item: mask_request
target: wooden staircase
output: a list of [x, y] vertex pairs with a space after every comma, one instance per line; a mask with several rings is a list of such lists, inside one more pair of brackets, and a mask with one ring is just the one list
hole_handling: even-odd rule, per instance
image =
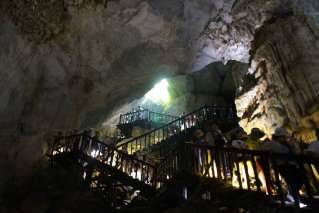
[[152, 129], [157, 128], [168, 123], [177, 119], [179, 117], [166, 114], [151, 111], [151, 110], [146, 109], [142, 109], [124, 114], [121, 114], [119, 119], [119, 123], [117, 127], [121, 132], [124, 137], [124, 138], [128, 138], [132, 136], [132, 132], [134, 127], [139, 127], [145, 129]]
[[[181, 186], [178, 192], [183, 199], [188, 199], [193, 196], [204, 197], [208, 200], [214, 201], [224, 199], [233, 194], [237, 194], [240, 199], [236, 201], [236, 208], [242, 208], [254, 212], [249, 206], [239, 201], [243, 197], [249, 197], [249, 202], [255, 203], [254, 197], [276, 208], [289, 207], [299, 208], [304, 203], [311, 209], [319, 208], [317, 200], [319, 193], [319, 160], [303, 155], [298, 156], [283, 154], [275, 154], [261, 151], [241, 150], [230, 148], [218, 148], [213, 146], [192, 144], [188, 142], [193, 130], [206, 121], [213, 121], [218, 124], [222, 123], [226, 126], [234, 122], [234, 116], [229, 108], [211, 107], [205, 106], [143, 135], [114, 147], [107, 145], [93, 137], [84, 134], [80, 134], [57, 138], [51, 150], [50, 155], [52, 160], [64, 154], [71, 154], [82, 164], [94, 165], [102, 173], [106, 171], [114, 176], [116, 180], [141, 192], [143, 196], [153, 200], [157, 194], [163, 194], [171, 186]], [[287, 192], [286, 188], [294, 188], [293, 183], [287, 183], [281, 169], [281, 164], [296, 165], [304, 176], [303, 183], [303, 192], [295, 192], [298, 197], [292, 204], [287, 202], [286, 196]], [[170, 152], [166, 152], [165, 157], [157, 164], [138, 159], [135, 154], [143, 150], [148, 154], [152, 153], [158, 147], [169, 147]], [[192, 184], [190, 177], [197, 177], [203, 184]], [[95, 187], [103, 186], [103, 183], [97, 183]], [[86, 175], [91, 177], [91, 172]]]
[[[204, 122], [207, 121], [215, 122], [217, 124], [222, 124], [226, 127], [223, 128], [230, 128], [234, 127], [237, 123], [237, 118], [232, 107], [227, 107], [204, 106], [192, 112], [182, 116], [172, 121], [171, 122], [142, 135], [134, 138], [128, 141], [117, 144], [117, 148], [129, 154], [133, 154], [140, 151], [144, 151], [149, 152], [154, 148], [166, 148], [170, 145], [174, 144], [182, 140], [182, 141], [190, 139], [194, 129]], [[162, 150], [161, 154], [164, 153], [168, 150]], [[160, 144], [164, 144], [164, 146], [160, 146]], [[164, 143], [169, 141], [169, 143]]]

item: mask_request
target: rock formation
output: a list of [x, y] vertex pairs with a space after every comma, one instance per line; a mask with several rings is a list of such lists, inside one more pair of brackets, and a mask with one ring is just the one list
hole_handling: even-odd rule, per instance
[[[124, 114], [140, 106], [156, 112], [161, 112], [173, 115], [180, 115], [184, 113], [193, 111], [205, 105], [216, 105], [233, 106], [233, 102], [236, 90], [241, 84], [241, 80], [249, 68], [247, 64], [234, 61], [230, 61], [225, 65], [220, 62], [211, 63], [200, 71], [177, 75], [167, 79], [168, 83], [168, 91], [170, 98], [169, 103], [155, 103], [144, 96], [122, 105], [117, 108], [107, 116], [103, 122], [102, 127], [103, 130], [112, 129], [114, 130], [118, 124], [119, 114]], [[112, 135], [112, 131], [107, 131], [109, 135]]]
[[1, 0], [0, 5], [0, 118], [0, 170], [5, 172], [0, 177], [0, 189], [8, 180], [15, 182], [30, 174], [40, 165], [46, 150], [44, 141], [51, 136], [54, 130], [96, 126], [104, 121], [115, 109], [143, 96], [159, 78], [186, 74], [201, 70], [212, 62], [226, 62], [233, 60], [250, 64], [249, 75], [243, 76], [235, 72], [225, 78], [225, 82], [234, 77], [238, 91], [236, 103], [242, 126], [249, 131], [252, 126], [259, 126], [270, 134], [276, 126], [285, 125], [293, 130], [305, 128], [319, 124], [317, 113], [318, 91], [317, 57], [318, 53], [318, 16], [319, 6], [317, 0], [215, 0], [57, 0]]
[[249, 75], [254, 77], [254, 83], [247, 81], [239, 93], [236, 101], [237, 109], [241, 118], [241, 125], [245, 127], [249, 130], [253, 127], [260, 127], [270, 135], [277, 127], [284, 126], [293, 131], [298, 131], [306, 133], [303, 129], [318, 124], [318, 120], [311, 120], [310, 116], [315, 113], [318, 107], [318, 72], [317, 61], [318, 53], [318, 29], [315, 23], [293, 6], [287, 7], [287, 2], [283, 5], [276, 5], [276, 10], [272, 9], [272, 11], [278, 11], [274, 15], [270, 16], [264, 21], [262, 26], [256, 30], [252, 44]]

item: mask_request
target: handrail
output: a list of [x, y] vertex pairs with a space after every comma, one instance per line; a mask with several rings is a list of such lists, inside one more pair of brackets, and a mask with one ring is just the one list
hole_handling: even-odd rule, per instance
[[131, 155], [128, 154], [120, 150], [117, 150], [116, 148], [103, 143], [102, 141], [98, 140], [93, 137], [89, 136], [84, 136], [90, 139], [91, 140], [95, 140], [95, 144], [96, 143], [109, 148], [110, 149], [112, 149], [122, 155], [126, 157], [127, 158], [132, 159], [136, 161], [147, 165], [152, 166], [154, 167], [155, 166], [149, 163], [136, 158]]
[[55, 141], [59, 141], [65, 139], [63, 140], [67, 139], [81, 136], [86, 133], [77, 133], [79, 134], [74, 134], [63, 136], [55, 136]]
[[179, 118], [180, 117], [176, 116], [168, 115], [156, 112], [154, 112], [150, 111], [149, 114], [149, 119], [148, 121], [159, 123], [167, 123], [175, 120]]
[[[186, 146], [187, 147], [206, 150], [217, 150], [220, 152], [229, 152], [240, 155], [252, 155], [260, 157], [268, 157], [274, 159], [272, 160], [295, 161], [295, 162], [302, 161], [306, 161], [309, 163], [319, 164], [319, 158], [315, 158], [311, 156], [304, 154], [295, 155], [297, 154], [280, 153], [276, 153], [267, 151], [259, 150], [255, 150], [241, 149], [230, 147], [218, 147], [210, 145], [187, 143], [185, 143], [184, 150]], [[166, 164], [168, 160], [175, 157], [173, 156], [177, 155], [177, 153], [181, 152], [181, 148], [180, 147], [171, 152], [169, 156], [161, 161], [158, 165], [159, 168]], [[158, 170], [158, 174], [160, 174], [160, 170]]]
[[124, 150], [129, 153], [132, 154], [140, 150], [147, 149], [153, 145], [158, 143], [166, 139], [171, 136], [178, 134], [197, 125], [198, 121], [203, 121], [209, 119], [215, 119], [219, 117], [218, 113], [225, 111], [227, 111], [227, 116], [221, 116], [226, 120], [229, 113], [232, 116], [228, 119], [234, 119], [234, 114], [231, 107], [204, 106], [194, 111], [182, 116], [175, 120], [171, 122], [160, 127], [154, 129], [146, 133], [123, 143], [117, 144], [117, 148]]
[[[133, 122], [137, 120], [138, 119], [126, 119], [129, 117], [133, 118], [137, 117], [137, 118], [141, 117], [136, 115], [144, 115], [142, 114], [147, 113], [146, 115], [148, 118], [148, 109], [142, 109], [144, 110], [140, 110], [133, 112], [129, 112], [125, 114], [120, 114], [119, 124], [123, 124]], [[128, 121], [130, 122], [125, 122]]]
[[174, 177], [179, 171], [183, 169], [184, 166], [180, 164], [182, 164], [180, 155], [183, 154], [179, 148], [181, 147], [177, 147], [171, 152], [162, 160], [160, 162], [157, 166], [157, 171], [155, 179], [156, 185], [159, 187], [161, 187], [162, 183], [169, 179]]
[[212, 145], [206, 144], [200, 144], [186, 143], [187, 145], [199, 148], [210, 149], [218, 149], [221, 151], [230, 151], [235, 152], [240, 154], [244, 154], [263, 155], [270, 155], [276, 157], [274, 158], [278, 158], [288, 160], [299, 160], [301, 159], [312, 160], [316, 161], [319, 160], [311, 156], [305, 154], [301, 154], [297, 155], [298, 154], [279, 153], [272, 152], [261, 150], [260, 150], [240, 149], [232, 147], [217, 147]]
[[180, 117], [178, 116], [170, 115], [162, 113], [152, 111], [148, 111], [151, 113], [165, 117], [171, 117], [176, 119]]
[[[157, 165], [153, 165], [108, 145], [107, 145], [95, 138], [84, 134], [77, 134], [75, 135], [58, 137], [55, 142], [52, 152], [53, 156], [59, 153], [76, 151], [80, 151], [88, 156], [97, 160], [102, 163], [125, 173], [132, 178], [156, 188], [160, 187], [164, 183], [175, 176], [181, 171], [185, 170], [193, 174], [211, 179], [215, 179], [231, 185], [242, 190], [255, 191], [262, 193], [266, 193], [272, 200], [278, 202], [282, 205], [286, 205], [285, 200], [285, 184], [289, 185], [294, 197], [295, 205], [299, 205], [300, 200], [306, 201], [310, 206], [315, 194], [319, 194], [319, 159], [306, 155], [296, 155], [280, 153], [272, 153], [265, 151], [248, 150], [229, 147], [217, 147], [205, 144], [181, 143], [164, 159]], [[296, 183], [291, 180], [291, 176], [296, 176], [301, 178], [305, 187], [306, 196], [299, 193]], [[290, 170], [291, 173], [286, 173]]]
[[[306, 201], [310, 204], [314, 194], [319, 194], [319, 179], [318, 175], [319, 169], [319, 159], [304, 155], [296, 155], [276, 153], [272, 153], [265, 151], [246, 150], [233, 148], [220, 148], [208, 145], [186, 143], [181, 145], [177, 152], [173, 152], [170, 156], [160, 162], [157, 168], [156, 185], [162, 185], [166, 181], [182, 170], [190, 172], [197, 175], [212, 179], [217, 179], [242, 190], [255, 191], [265, 193], [274, 200], [280, 202], [284, 207], [285, 203], [285, 192], [283, 179], [292, 191], [290, 192], [294, 198], [295, 205], [299, 207], [300, 198]], [[300, 179], [305, 186], [305, 192], [307, 196], [300, 194], [299, 189], [291, 176], [295, 176]]]
[[121, 114], [120, 117], [119, 121], [119, 125], [131, 123], [141, 120], [152, 121], [160, 123], [165, 123], [169, 122], [178, 118], [178, 116], [176, 116], [160, 113], [151, 111], [147, 109], [142, 109], [144, 110], [140, 110], [133, 112], [129, 112], [125, 114]]
[[74, 151], [77, 152], [79, 151], [92, 158], [96, 159], [102, 163], [117, 169], [125, 173], [133, 178], [145, 183], [149, 185], [153, 185], [154, 176], [156, 171], [156, 166], [142, 160], [136, 158], [115, 148], [104, 143], [93, 137], [89, 136], [85, 134], [77, 134], [70, 136], [62, 137], [58, 137], [55, 142], [51, 151], [52, 156], [59, 154], [59, 153], [70, 152]]

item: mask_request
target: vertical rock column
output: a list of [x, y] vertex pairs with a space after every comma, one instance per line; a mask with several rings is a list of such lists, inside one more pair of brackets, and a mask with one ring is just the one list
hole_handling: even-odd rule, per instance
[[319, 121], [315, 115], [319, 105], [319, 63], [318, 59], [319, 53], [319, 31], [315, 24], [309, 19], [303, 15], [296, 14], [292, 11], [270, 19], [266, 22], [256, 32], [252, 46], [251, 57], [251, 64], [249, 72], [255, 79], [253, 84], [249, 81], [244, 82], [242, 92], [238, 96], [236, 102], [238, 114], [241, 118], [241, 125], [249, 131], [253, 127], [258, 127], [271, 134], [277, 126], [284, 126], [293, 130], [310, 127], [315, 125], [319, 126]]

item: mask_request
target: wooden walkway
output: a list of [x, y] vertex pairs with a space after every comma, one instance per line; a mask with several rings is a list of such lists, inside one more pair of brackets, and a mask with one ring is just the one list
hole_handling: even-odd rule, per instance
[[[258, 151], [240, 150], [232, 148], [218, 148], [211, 146], [191, 144], [187, 142], [194, 128], [204, 121], [208, 120], [230, 122], [234, 120], [229, 109], [212, 107], [202, 107], [202, 108], [175, 120], [146, 134], [114, 147], [107, 145], [93, 137], [81, 134], [57, 138], [50, 154], [53, 160], [62, 155], [69, 154], [76, 157], [79, 163], [91, 165], [100, 173], [107, 170], [117, 180], [125, 185], [132, 187], [141, 191], [145, 197], [154, 198], [168, 187], [172, 182], [181, 188], [177, 190], [184, 199], [188, 199], [192, 197], [197, 197], [214, 202], [223, 202], [228, 205], [233, 205], [253, 212], [254, 204], [272, 206], [280, 208], [295, 208], [306, 207], [312, 209], [318, 209], [317, 199], [319, 194], [319, 161], [308, 156], [296, 156], [284, 154], [274, 154]], [[170, 146], [171, 151], [157, 164], [153, 164], [144, 160], [137, 159], [133, 154], [143, 150], [150, 154], [157, 145]], [[200, 179], [200, 185], [193, 184], [191, 180], [185, 177], [196, 177]], [[91, 182], [92, 172], [86, 172], [86, 179]], [[104, 183], [94, 183], [95, 188], [102, 187]], [[288, 193], [292, 195], [293, 201], [288, 202], [287, 197]], [[174, 146], [169, 145], [174, 142], [178, 139]], [[302, 185], [301, 191], [297, 184]], [[293, 182], [298, 179], [301, 183]]]

